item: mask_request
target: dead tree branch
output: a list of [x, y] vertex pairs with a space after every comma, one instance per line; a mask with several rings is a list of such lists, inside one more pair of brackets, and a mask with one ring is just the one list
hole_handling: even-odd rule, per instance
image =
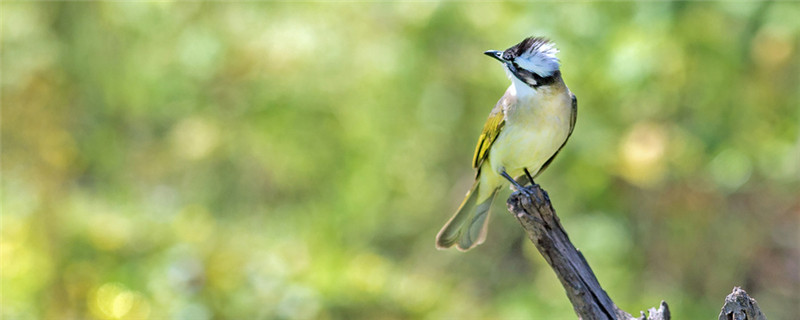
[[584, 257], [574, 246], [571, 242], [557, 217], [546, 192], [536, 184], [515, 192], [510, 196], [507, 202], [509, 211], [516, 217], [528, 235], [530, 239], [552, 268], [563, 285], [577, 315], [582, 319], [613, 319], [670, 320], [670, 313], [666, 302], [662, 301], [658, 309], [650, 308], [648, 317], [641, 311], [641, 317], [637, 318], [618, 308], [602, 288]]
[[[512, 193], [507, 202], [508, 210], [517, 218], [530, 239], [554, 271], [561, 282], [576, 313], [581, 319], [662, 320], [670, 320], [671, 316], [666, 302], [662, 301], [658, 308], [650, 308], [647, 315], [642, 311], [640, 317], [636, 318], [617, 307], [600, 285], [596, 277], [582, 254], [574, 247], [553, 208], [548, 195], [539, 185], [535, 184]], [[718, 320], [766, 320], [755, 300], [749, 297], [746, 292], [738, 287], [734, 287], [733, 293], [727, 296]]]
[[739, 287], [734, 287], [733, 292], [725, 298], [725, 302], [719, 315], [719, 320], [766, 320], [766, 318], [761, 311], [755, 299], [751, 298], [746, 292]]

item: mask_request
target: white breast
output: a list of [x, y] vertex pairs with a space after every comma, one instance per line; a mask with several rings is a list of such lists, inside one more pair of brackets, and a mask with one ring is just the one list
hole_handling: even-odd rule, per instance
[[572, 108], [569, 94], [565, 87], [542, 88], [536, 91], [524, 85], [527, 89], [536, 92], [532, 94], [518, 95], [516, 101], [505, 108], [506, 116], [506, 122], [505, 126], [490, 150], [490, 163], [493, 170], [498, 175], [504, 168], [509, 175], [516, 177], [523, 174], [523, 168], [527, 168], [531, 174], [536, 174], [544, 163], [557, 152], [569, 135]]

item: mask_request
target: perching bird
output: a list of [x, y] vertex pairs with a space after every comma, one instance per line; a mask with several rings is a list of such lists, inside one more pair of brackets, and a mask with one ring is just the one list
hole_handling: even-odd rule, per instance
[[483, 242], [486, 237], [490, 207], [497, 191], [510, 182], [520, 189], [521, 187], [513, 177], [520, 177], [518, 181], [531, 181], [550, 164], [569, 138], [575, 126], [578, 102], [562, 80], [555, 44], [544, 38], [530, 37], [504, 51], [489, 50], [485, 54], [501, 62], [511, 84], [490, 114], [479, 138], [473, 159], [473, 167], [477, 169], [476, 180], [458, 210], [436, 236], [436, 248], [443, 249], [456, 245], [459, 250], [466, 251]]

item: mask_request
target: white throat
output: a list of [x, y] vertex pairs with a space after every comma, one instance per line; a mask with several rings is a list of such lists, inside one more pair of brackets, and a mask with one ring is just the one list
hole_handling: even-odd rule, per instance
[[505, 70], [509, 78], [512, 82], [508, 90], [512, 95], [519, 98], [523, 97], [527, 97], [535, 95], [537, 91], [519, 79], [509, 71], [506, 66]]

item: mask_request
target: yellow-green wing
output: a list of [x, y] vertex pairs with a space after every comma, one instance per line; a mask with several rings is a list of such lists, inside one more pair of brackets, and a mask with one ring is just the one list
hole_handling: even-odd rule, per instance
[[495, 107], [490, 114], [479, 138], [473, 158], [473, 167], [478, 169], [478, 174], [480, 174], [480, 168], [485, 159], [488, 157], [489, 151], [493, 143], [500, 133], [505, 123], [505, 115], [503, 111], [503, 102], [506, 102], [505, 96]]

